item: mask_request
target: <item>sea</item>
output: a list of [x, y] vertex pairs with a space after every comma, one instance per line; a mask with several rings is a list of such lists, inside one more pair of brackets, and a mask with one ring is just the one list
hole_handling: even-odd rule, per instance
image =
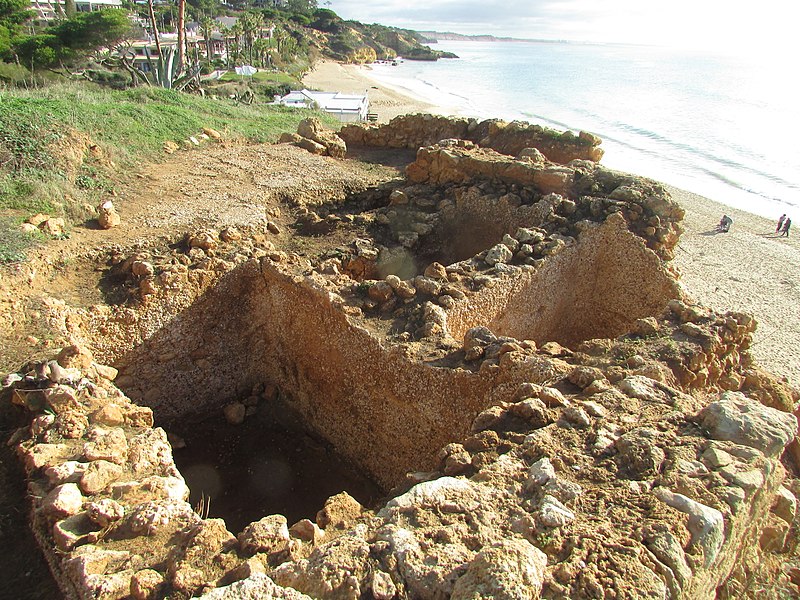
[[800, 220], [800, 100], [797, 93], [797, 71], [782, 57], [631, 45], [561, 42], [441, 42], [430, 47], [455, 53], [459, 58], [430, 62], [410, 61], [373, 65], [370, 76], [382, 84], [443, 107], [446, 113], [472, 117], [522, 120], [562, 130], [588, 131], [602, 137], [605, 154], [601, 164], [661, 181], [745, 211], [775, 219], [783, 213]]

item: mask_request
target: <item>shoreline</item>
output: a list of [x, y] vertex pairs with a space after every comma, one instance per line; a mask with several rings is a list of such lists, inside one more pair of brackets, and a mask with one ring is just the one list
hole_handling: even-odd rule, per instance
[[[779, 237], [774, 233], [777, 217], [773, 220], [735, 208], [693, 192], [666, 184], [662, 184], [686, 211], [683, 223], [685, 228], [673, 264], [681, 274], [681, 280], [690, 297], [716, 311], [740, 311], [752, 314], [759, 324], [754, 336], [752, 352], [758, 363], [780, 376], [786, 377], [795, 385], [800, 385], [800, 320], [796, 316], [800, 300], [800, 242], [800, 221], [788, 237]], [[379, 114], [379, 122], [387, 122], [398, 115], [422, 112], [458, 117], [457, 112], [445, 106], [438, 106], [387, 85], [369, 76], [369, 66], [343, 65], [330, 61], [321, 61], [303, 81], [305, 86], [347, 93], [369, 92], [372, 112]], [[734, 222], [729, 234], [716, 234], [716, 227], [723, 213], [731, 216]]]

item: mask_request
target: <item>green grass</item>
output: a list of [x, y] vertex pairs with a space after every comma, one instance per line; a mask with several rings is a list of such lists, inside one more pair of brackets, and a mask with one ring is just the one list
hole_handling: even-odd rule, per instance
[[[36, 212], [45, 212], [69, 218], [75, 212], [64, 206], [63, 198], [70, 197], [78, 205], [94, 201], [103, 193], [113, 189], [115, 175], [86, 155], [72, 178], [65, 176], [52, 146], [73, 129], [99, 146], [120, 172], [138, 163], [164, 160], [163, 145], [165, 141], [179, 142], [207, 127], [218, 130], [228, 139], [241, 139], [257, 142], [275, 142], [282, 132], [296, 130], [299, 121], [315, 113], [257, 103], [249, 106], [226, 99], [207, 98], [159, 88], [143, 87], [120, 91], [85, 83], [60, 83], [37, 89], [0, 89], [0, 218], [0, 262], [19, 259], [20, 250], [32, 241], [20, 233], [16, 222]], [[292, 79], [287, 74], [265, 73], [265, 76]], [[333, 126], [332, 121], [322, 116], [323, 120]]]
[[0, 217], [0, 263], [18, 262], [24, 260], [26, 250], [33, 245], [44, 240], [44, 235], [35, 233], [31, 234], [23, 233], [20, 229], [21, 220], [10, 217]]

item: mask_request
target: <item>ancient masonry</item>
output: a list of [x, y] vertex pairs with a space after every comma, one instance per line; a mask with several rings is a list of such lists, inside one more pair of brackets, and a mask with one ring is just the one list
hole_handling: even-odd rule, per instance
[[[341, 205], [298, 210], [298, 228], [321, 232], [360, 223], [375, 235], [353, 239], [348, 253], [308, 258], [253, 242], [250, 230], [199, 231], [188, 234], [183, 248], [156, 260], [145, 251], [115, 257], [115, 268], [139, 296], [134, 304], [80, 309], [54, 302], [51, 315], [74, 343], [50, 362], [33, 364], [5, 378], [3, 395], [30, 411], [30, 423], [11, 438], [28, 475], [33, 529], [67, 598], [229, 598], [344, 599], [709, 598], [746, 575], [761, 551], [782, 551], [797, 500], [785, 484], [785, 447], [795, 450], [797, 392], [753, 364], [748, 350], [755, 321], [744, 313], [714, 313], [687, 298], [669, 264], [680, 234], [681, 210], [655, 182], [601, 168], [600, 139], [515, 123], [407, 116], [385, 125], [348, 125], [337, 139], [310, 122], [284, 141], [338, 157], [353, 146], [420, 149], [405, 181]], [[189, 490], [175, 466], [166, 434], [153, 420], [201, 411], [235, 411], [244, 397], [291, 412], [387, 490], [388, 502], [365, 509], [345, 493], [329, 499], [315, 520], [289, 524], [281, 515], [268, 515], [234, 535], [220, 519], [201, 518], [187, 502]]]

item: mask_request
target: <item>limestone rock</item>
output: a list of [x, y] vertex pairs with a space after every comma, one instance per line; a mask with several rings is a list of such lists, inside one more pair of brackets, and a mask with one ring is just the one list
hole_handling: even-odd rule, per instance
[[90, 519], [101, 527], [106, 527], [124, 517], [125, 511], [124, 507], [114, 500], [108, 498], [104, 498], [95, 502], [87, 503], [86, 508], [87, 514]]
[[683, 495], [671, 491], [666, 488], [660, 487], [654, 491], [656, 497], [675, 509], [685, 513], [689, 516], [688, 528], [692, 535], [691, 543], [702, 548], [704, 555], [704, 563], [707, 568], [714, 563], [725, 539], [723, 515], [717, 510], [702, 504]]
[[324, 537], [324, 533], [317, 524], [307, 519], [302, 519], [289, 528], [289, 532], [292, 537], [317, 545]]
[[599, 369], [594, 367], [580, 366], [576, 366], [570, 373], [568, 377], [569, 381], [582, 389], [587, 387], [596, 380], [601, 380], [605, 378], [604, 373]]
[[392, 580], [390, 575], [383, 571], [377, 570], [373, 573], [372, 586], [372, 595], [375, 600], [392, 600], [395, 596], [397, 592], [397, 588]]
[[119, 587], [120, 581], [107, 581], [106, 574], [110, 574], [118, 571], [130, 577], [131, 573], [123, 569], [125, 564], [131, 557], [130, 552], [105, 549], [92, 544], [85, 544], [73, 550], [70, 555], [63, 563], [65, 574], [73, 583], [86, 588], [88, 592], [97, 592], [91, 596], [95, 598], [121, 598], [128, 594], [127, 585], [128, 581], [123, 581], [126, 585], [121, 588]]
[[124, 424], [125, 420], [124, 414], [118, 404], [111, 402], [106, 404], [92, 415], [92, 422], [101, 426], [114, 427], [118, 427]]
[[554, 497], [549, 495], [545, 495], [537, 512], [537, 522], [544, 527], [553, 528], [562, 527], [575, 519], [575, 514]]
[[724, 392], [719, 399], [705, 407], [698, 415], [700, 423], [714, 439], [725, 440], [762, 450], [767, 456], [777, 456], [795, 436], [797, 432], [797, 418], [791, 414], [767, 407], [739, 392]]
[[529, 470], [526, 486], [528, 489], [532, 489], [536, 487], [542, 487], [551, 481], [556, 479], [556, 472], [551, 462], [547, 457], [543, 457], [532, 464]]
[[436, 280], [447, 280], [447, 272], [445, 267], [441, 264], [437, 262], [433, 262], [427, 266], [424, 272], [424, 276]]
[[797, 511], [797, 500], [794, 494], [785, 487], [781, 485], [776, 492], [772, 508], [772, 512], [787, 523], [791, 525], [795, 518]]
[[93, 361], [93, 356], [90, 350], [83, 346], [73, 344], [62, 349], [57, 356], [57, 361], [59, 365], [65, 368], [76, 368], [82, 371], [88, 370]]
[[97, 207], [98, 217], [97, 216], [98, 223], [101, 229], [109, 229], [117, 226], [122, 222], [119, 214], [111, 201], [107, 200], [102, 203]]
[[176, 476], [161, 476], [155, 475], [144, 478], [141, 482], [131, 481], [113, 483], [110, 487], [111, 496], [116, 499], [128, 505], [135, 504], [149, 500], [164, 500], [183, 501], [188, 500], [190, 492], [182, 476], [176, 471]]
[[63, 437], [69, 439], [77, 439], [82, 437], [89, 426], [88, 418], [82, 412], [72, 411], [64, 411], [56, 416], [54, 423], [55, 430]]
[[218, 244], [218, 235], [215, 231], [208, 229], [204, 230], [201, 230], [189, 235], [187, 239], [187, 244], [188, 248], [199, 248], [205, 251], [213, 250], [217, 248]]
[[233, 425], [238, 425], [244, 422], [246, 414], [246, 407], [240, 402], [233, 402], [224, 406], [223, 411], [224, 415], [227, 422]]
[[270, 515], [248, 525], [238, 536], [238, 542], [243, 552], [247, 555], [252, 555], [256, 553], [262, 553], [271, 554], [284, 551], [288, 548], [290, 537], [286, 519], [283, 515]]
[[[129, 463], [135, 476], [156, 474], [165, 476], [174, 475], [175, 468], [172, 458], [172, 449], [167, 439], [166, 433], [160, 428], [147, 429], [129, 440]], [[146, 416], [152, 420], [152, 412], [148, 410]], [[126, 420], [130, 420], [130, 412], [126, 416]]]
[[108, 428], [95, 427], [89, 434], [89, 441], [83, 445], [83, 453], [87, 460], [92, 461], [109, 461], [118, 464], [126, 464], [128, 457], [128, 443], [124, 432], [120, 427]]
[[200, 596], [198, 600], [313, 600], [308, 596], [291, 588], [278, 586], [271, 578], [264, 574], [255, 574], [245, 580], [235, 582], [227, 586], [214, 589]]
[[191, 593], [196, 592], [198, 587], [206, 580], [205, 570], [209, 570], [215, 565], [224, 564], [223, 554], [232, 551], [236, 544], [236, 539], [227, 529], [222, 519], [207, 519], [201, 521], [181, 534], [181, 539], [170, 552], [168, 560], [168, 572], [174, 586], [182, 592]]
[[647, 536], [645, 540], [645, 544], [658, 559], [671, 570], [682, 587], [692, 576], [692, 571], [687, 563], [685, 554], [680, 542], [670, 531], [665, 531], [657, 534]]
[[145, 535], [150, 536], [164, 530], [176, 530], [189, 525], [194, 525], [199, 521], [199, 517], [186, 502], [161, 501], [159, 502], [147, 502], [136, 506], [126, 516], [121, 526], [121, 531], [127, 530], [136, 535]]
[[159, 572], [152, 569], [144, 569], [135, 573], [131, 579], [130, 588], [130, 593], [133, 600], [157, 600], [163, 597], [162, 591], [166, 584], [164, 576]]
[[543, 552], [525, 540], [511, 539], [498, 542], [482, 550], [473, 558], [464, 574], [455, 583], [450, 600], [534, 600], [539, 598], [546, 571], [547, 557]]
[[123, 470], [120, 465], [104, 460], [91, 461], [81, 477], [79, 485], [82, 491], [88, 495], [93, 495], [99, 493], [108, 487], [110, 483], [117, 480], [122, 474]]
[[41, 511], [50, 516], [61, 518], [77, 514], [82, 509], [84, 498], [78, 486], [74, 483], [66, 483], [56, 487], [42, 500]]
[[318, 526], [325, 530], [327, 536], [329, 530], [346, 530], [355, 524], [362, 515], [363, 511], [363, 506], [351, 496], [345, 492], [340, 493], [327, 499], [323, 507], [316, 515], [316, 522]]
[[512, 251], [504, 244], [497, 244], [488, 250], [484, 259], [486, 263], [493, 266], [499, 263], [508, 263], [513, 257]]
[[67, 552], [77, 545], [87, 541], [89, 533], [96, 530], [96, 526], [88, 517], [85, 512], [81, 512], [55, 523], [52, 530], [53, 540], [60, 551]]
[[50, 217], [39, 225], [38, 229], [48, 235], [55, 237], [63, 235], [66, 224], [64, 218], [54, 218]]
[[657, 402], [667, 404], [673, 404], [671, 397], [651, 378], [640, 375], [631, 375], [616, 384], [622, 392], [630, 397], [649, 402]]
[[304, 148], [311, 151], [308, 144], [304, 144], [306, 139], [321, 147], [322, 151], [313, 153], [326, 154], [335, 158], [342, 158], [346, 155], [347, 149], [346, 143], [337, 135], [334, 132], [326, 130], [318, 119], [312, 118], [302, 120], [298, 125], [297, 133], [305, 139], [300, 141], [299, 145]]
[[69, 446], [65, 444], [36, 444], [31, 447], [19, 446], [18, 453], [22, 459], [25, 468], [28, 473], [44, 467], [51, 467], [61, 462], [72, 454]]
[[273, 580], [280, 585], [293, 588], [313, 598], [339, 598], [343, 600], [359, 600], [362, 596], [361, 582], [366, 581], [370, 567], [368, 561], [370, 554], [370, 545], [362, 538], [365, 528], [361, 527], [337, 537], [335, 541], [316, 548], [307, 559], [284, 563], [273, 571]]
[[621, 436], [616, 442], [618, 453], [616, 459], [620, 471], [634, 479], [640, 480], [655, 476], [659, 473], [666, 458], [666, 453], [657, 445], [658, 435], [656, 431], [648, 428], [636, 428]]
[[86, 470], [87, 464], [76, 461], [67, 461], [48, 467], [44, 470], [44, 474], [47, 478], [50, 484], [55, 486], [67, 483], [78, 483]]

